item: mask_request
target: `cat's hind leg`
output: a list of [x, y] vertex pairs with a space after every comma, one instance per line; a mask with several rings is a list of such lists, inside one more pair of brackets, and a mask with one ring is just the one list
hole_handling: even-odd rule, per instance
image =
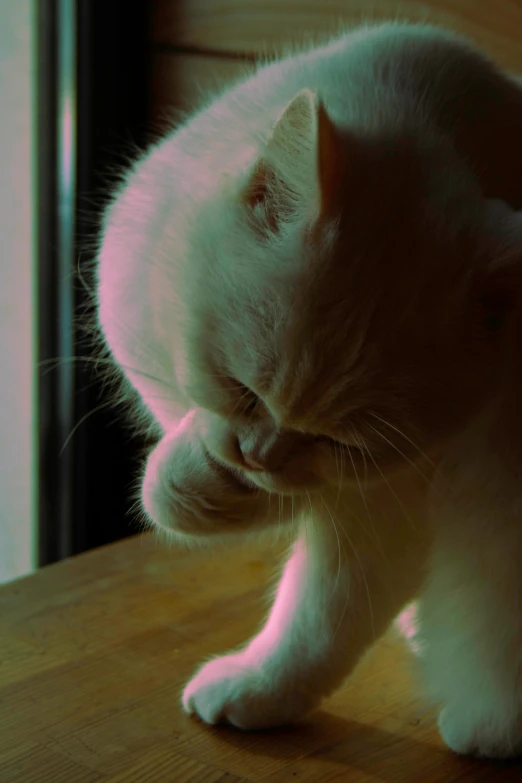
[[[489, 464], [469, 466], [468, 477], [437, 510], [439, 517], [435, 525], [435, 540], [428, 579], [418, 607], [420, 636], [424, 651], [421, 661], [428, 686], [435, 700], [443, 705], [438, 728], [445, 743], [457, 753], [496, 758], [504, 758], [522, 754], [522, 525], [520, 517], [520, 502], [509, 496], [508, 488], [494, 487], [495, 475], [499, 471], [492, 458]], [[512, 488], [516, 494], [519, 485], [515, 482]]]

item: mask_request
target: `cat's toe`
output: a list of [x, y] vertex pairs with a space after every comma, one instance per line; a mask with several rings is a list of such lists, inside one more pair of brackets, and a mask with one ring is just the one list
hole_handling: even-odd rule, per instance
[[228, 723], [242, 730], [269, 728], [292, 722], [304, 711], [298, 700], [289, 699], [287, 691], [273, 687], [266, 673], [252, 665], [239, 654], [234, 654], [212, 660], [204, 665], [184, 689], [182, 697], [183, 709], [189, 714], [194, 714], [208, 724]]
[[249, 692], [253, 690], [252, 675], [237, 663], [230, 656], [212, 660], [203, 666], [184, 689], [181, 702], [186, 713], [196, 715], [207, 724], [231, 723], [239, 728], [249, 728], [248, 711]]
[[494, 759], [504, 759], [518, 756], [522, 754], [522, 718], [507, 720], [504, 714], [499, 718], [485, 718], [474, 715], [472, 710], [466, 711], [459, 711], [446, 707], [442, 711], [439, 717], [438, 726], [441, 737], [445, 743], [450, 749], [459, 754]]

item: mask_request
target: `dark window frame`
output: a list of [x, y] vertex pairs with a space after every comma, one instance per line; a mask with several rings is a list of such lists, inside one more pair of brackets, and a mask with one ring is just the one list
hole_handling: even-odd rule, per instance
[[104, 408], [92, 413], [104, 400], [101, 381], [93, 369], [87, 344], [78, 323], [92, 312], [90, 301], [77, 273], [79, 264], [87, 287], [92, 287], [91, 260], [84, 249], [95, 244], [99, 211], [107, 192], [110, 172], [123, 167], [136, 150], [147, 147], [147, 96], [149, 85], [148, 0], [39, 0], [37, 23], [37, 112], [38, 330], [38, 559], [41, 566], [132, 534], [138, 530], [130, 513], [137, 458], [143, 445], [122, 426], [114, 409]]

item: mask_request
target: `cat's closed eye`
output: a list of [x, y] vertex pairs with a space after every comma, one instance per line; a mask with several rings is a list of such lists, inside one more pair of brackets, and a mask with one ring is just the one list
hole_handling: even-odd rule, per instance
[[240, 382], [234, 381], [236, 401], [235, 410], [236, 415], [247, 415], [251, 414], [261, 406], [261, 402], [258, 396], [247, 386]]
[[201, 407], [225, 418], [236, 418], [250, 416], [262, 406], [260, 399], [247, 385], [232, 377], [221, 378], [219, 385], [209, 386], [204, 392], [200, 390], [192, 392], [192, 400]]
[[197, 384], [193, 384], [188, 390], [189, 397], [195, 405], [201, 408], [224, 418], [234, 418], [251, 415], [261, 404], [257, 395], [246, 385], [232, 376], [215, 373], [212, 377], [206, 376], [203, 383], [200, 376]]
[[357, 445], [345, 442], [329, 436], [318, 436], [316, 440], [329, 446], [332, 451], [337, 452], [348, 452], [353, 457], [360, 458], [362, 459], [365, 451], [362, 445]]

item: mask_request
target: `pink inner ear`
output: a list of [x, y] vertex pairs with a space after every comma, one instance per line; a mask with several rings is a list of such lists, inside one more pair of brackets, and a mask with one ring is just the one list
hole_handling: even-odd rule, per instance
[[275, 231], [286, 213], [290, 213], [300, 205], [308, 212], [311, 207], [320, 216], [328, 217], [334, 213], [338, 196], [339, 177], [344, 151], [337, 131], [320, 100], [309, 90], [302, 90], [290, 103], [280, 117], [266, 146], [255, 166], [243, 195], [243, 202], [252, 209], [264, 205], [268, 225]]
[[267, 226], [275, 233], [277, 230], [280, 219], [284, 216], [284, 211], [280, 202], [277, 206], [273, 194], [276, 187], [275, 180], [276, 176], [264, 160], [260, 160], [257, 164], [247, 188], [243, 195], [243, 202], [253, 210], [257, 207], [264, 207]]
[[277, 121], [270, 137], [255, 166], [243, 195], [243, 202], [251, 208], [264, 205], [269, 225], [274, 229], [287, 210], [290, 212], [297, 207], [301, 198], [304, 204], [317, 185], [317, 173], [315, 164], [317, 145], [317, 105], [315, 97], [309, 90], [302, 90], [289, 103]]
[[322, 103], [319, 103], [317, 117], [318, 147], [318, 170], [320, 194], [320, 214], [324, 217], [330, 216], [334, 212], [337, 199], [339, 176], [343, 152], [337, 132]]
[[267, 181], [268, 173], [265, 165], [261, 160], [256, 166], [248, 187], [244, 194], [245, 203], [249, 205], [252, 208], [264, 202], [267, 196]]

